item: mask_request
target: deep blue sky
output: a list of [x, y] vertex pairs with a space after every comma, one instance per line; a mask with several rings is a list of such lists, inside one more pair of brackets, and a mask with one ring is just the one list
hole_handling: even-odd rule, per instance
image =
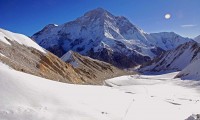
[[[128, 18], [131, 22], [147, 32], [173, 31], [183, 36], [194, 37], [200, 34], [200, 0], [0, 0], [0, 27], [11, 31], [21, 33], [30, 36], [36, 32], [40, 30], [46, 25], [52, 23], [58, 24], [62, 24], [66, 22], [71, 21], [81, 16], [88, 11], [96, 8], [101, 7], [109, 11], [113, 14], [117, 16], [124, 16]], [[168, 20], [164, 19], [164, 14], [169, 13], [173, 16]]]

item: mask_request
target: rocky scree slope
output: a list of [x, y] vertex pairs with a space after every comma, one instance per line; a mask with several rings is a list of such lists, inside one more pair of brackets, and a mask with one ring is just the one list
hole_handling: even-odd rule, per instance
[[72, 65], [75, 69], [78, 74], [82, 75], [85, 80], [90, 81], [90, 83], [94, 83], [103, 84], [104, 82], [104, 80], [115, 77], [124, 75], [133, 74], [137, 74], [134, 72], [130, 72], [119, 69], [108, 63], [94, 59], [91, 58], [86, 56], [83, 56], [76, 52], [70, 51], [69, 51], [61, 57], [62, 60]]
[[84, 80], [83, 76], [85, 75], [81, 75], [76, 72], [78, 71], [74, 69], [72, 65], [69, 64], [64, 62], [59, 58], [51, 53], [45, 50], [29, 38], [21, 34], [13, 33], [9, 31], [2, 29], [0, 29], [0, 61], [8, 65], [16, 70], [42, 77], [50, 79], [57, 81], [71, 83], [85, 84], [89, 84], [91, 83], [86, 80]]

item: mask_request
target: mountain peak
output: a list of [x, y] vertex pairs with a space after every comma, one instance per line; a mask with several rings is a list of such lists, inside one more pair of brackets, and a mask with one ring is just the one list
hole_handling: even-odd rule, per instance
[[[45, 48], [60, 57], [70, 50], [72, 50], [81, 54], [110, 63], [116, 66], [124, 68], [131, 67], [137, 64], [140, 64], [147, 61], [166, 50], [173, 49], [179, 45], [189, 40], [187, 39], [173, 35], [159, 33], [157, 34], [147, 34], [141, 29], [134, 25], [126, 18], [122, 16], [115, 16], [106, 10], [102, 8], [97, 8], [86, 13], [82, 16], [73, 21], [65, 23], [57, 27], [54, 27], [36, 34], [32, 37], [38, 43]], [[124, 64], [125, 61], [129, 64]]]
[[106, 10], [100, 7], [97, 7], [99, 8], [94, 9], [94, 11], [105, 12], [106, 12]]
[[86, 13], [86, 14], [91, 13], [107, 13], [108, 11], [102, 8], [98, 8], [91, 10]]
[[47, 29], [59, 26], [56, 24], [49, 24], [47, 25], [43, 28]]
[[98, 8], [94, 9], [90, 11], [89, 11], [83, 15], [86, 17], [100, 17], [105, 16], [103, 17], [108, 16], [114, 17], [114, 15], [113, 15], [109, 12], [106, 10], [102, 8]]

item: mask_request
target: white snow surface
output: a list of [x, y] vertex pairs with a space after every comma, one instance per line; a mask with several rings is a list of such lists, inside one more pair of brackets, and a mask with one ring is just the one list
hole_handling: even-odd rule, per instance
[[179, 79], [171, 79], [178, 73], [172, 73], [161, 75], [136, 75], [119, 77], [107, 80], [106, 83], [114, 87], [82, 85], [75, 85], [56, 82], [13, 70], [3, 63], [0, 63], [0, 115], [1, 120], [53, 120], [124, 120], [166, 120], [183, 120], [194, 114], [199, 114], [200, 110], [200, 93], [199, 81], [182, 81]]
[[16, 33], [11, 32], [0, 28], [0, 41], [5, 43], [9, 45], [11, 45], [11, 43], [6, 39], [8, 39], [12, 41], [14, 41], [22, 45], [23, 45], [34, 48], [44, 53], [46, 53], [45, 50], [32, 40], [28, 37], [24, 35]]
[[0, 62], [0, 110], [0, 119], [3, 120], [121, 120], [129, 104], [132, 100], [132, 96], [116, 89], [108, 87], [102, 86], [76, 85], [61, 83], [49, 80], [31, 75], [13, 70], [6, 65]]
[[181, 75], [182, 77], [180, 78], [185, 79], [196, 80], [200, 80], [200, 58], [198, 59], [197, 59], [193, 61], [185, 68], [177, 75]]
[[[194, 114], [199, 114], [200, 112], [200, 83], [199, 81], [195, 81], [185, 80], [183, 81], [179, 79], [173, 79], [174, 77], [178, 72], [173, 72], [175, 73], [171, 73], [160, 75], [141, 75], [123, 76], [107, 80], [106, 83], [108, 85], [126, 92], [132, 94], [133, 100], [131, 104], [130, 102], [130, 106], [125, 117], [124, 116], [124, 120], [157, 120], [184, 120], [188, 118], [190, 116]], [[191, 120], [195, 120], [197, 119], [193, 119]]]

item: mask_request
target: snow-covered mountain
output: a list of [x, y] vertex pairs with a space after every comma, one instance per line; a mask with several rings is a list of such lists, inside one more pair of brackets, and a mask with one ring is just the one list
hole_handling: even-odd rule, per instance
[[88, 12], [82, 16], [73, 21], [65, 23], [61, 25], [50, 24], [45, 27], [40, 31], [34, 34], [32, 37], [39, 45], [60, 57], [70, 50], [72, 50], [81, 54], [110, 63], [116, 66], [125, 68], [134, 66], [148, 61], [152, 58], [162, 53], [163, 51], [172, 49], [183, 43], [190, 41], [190, 39], [182, 37], [172, 32], [156, 33], [150, 34], [146, 33], [142, 30], [136, 26], [131, 23], [128, 19], [122, 16], [115, 16], [105, 10], [101, 8], [96, 9]]
[[193, 39], [199, 43], [200, 43], [200, 35], [196, 37]]
[[[11, 67], [19, 71], [22, 71], [31, 74], [62, 82], [72, 83], [85, 84], [102, 84], [105, 79], [108, 78], [121, 75], [128, 74], [125, 71], [118, 69], [111, 65], [103, 62], [98, 61], [94, 61], [90, 58], [85, 57], [77, 54], [73, 54], [76, 59], [79, 63], [81, 65], [80, 68], [76, 68], [76, 66], [66, 63], [56, 56], [47, 51], [41, 47], [36, 43], [28, 37], [24, 35], [11, 32], [6, 30], [0, 29], [0, 62], [4, 62], [5, 63]], [[89, 66], [90, 64], [95, 66]]]
[[[194, 60], [185, 68], [180, 72], [179, 71], [178, 75], [175, 77], [185, 79], [196, 80], [200, 80], [200, 56], [199, 57], [199, 58]], [[199, 50], [199, 55], [200, 55], [200, 51]]]
[[156, 58], [149, 63], [142, 67], [140, 71], [165, 71], [172, 70], [179, 71], [183, 69], [192, 62], [192, 61], [200, 58], [200, 44], [196, 43], [198, 42], [190, 41], [192, 42], [188, 42], [179, 46], [175, 49], [170, 51], [168, 51], [165, 53]]
[[182, 37], [182, 36], [175, 34], [177, 33], [171, 32], [161, 32], [159, 33], [152, 33], [147, 36], [147, 38], [151, 43], [152, 44], [163, 49], [167, 51], [170, 50], [174, 49], [180, 45], [190, 41], [194, 41], [191, 39]]
[[82, 77], [86, 80], [91, 82], [89, 83], [99, 84], [103, 84], [104, 82], [104, 80], [115, 77], [120, 76], [127, 74], [134, 74], [133, 72], [129, 72], [122, 70], [119, 69], [108, 63], [94, 59], [91, 58], [86, 56], [83, 56], [78, 53], [74, 52], [70, 50], [71, 51], [69, 51], [61, 57], [62, 60], [66, 62], [71, 64], [72, 66], [76, 68], [78, 74], [83, 75]]

